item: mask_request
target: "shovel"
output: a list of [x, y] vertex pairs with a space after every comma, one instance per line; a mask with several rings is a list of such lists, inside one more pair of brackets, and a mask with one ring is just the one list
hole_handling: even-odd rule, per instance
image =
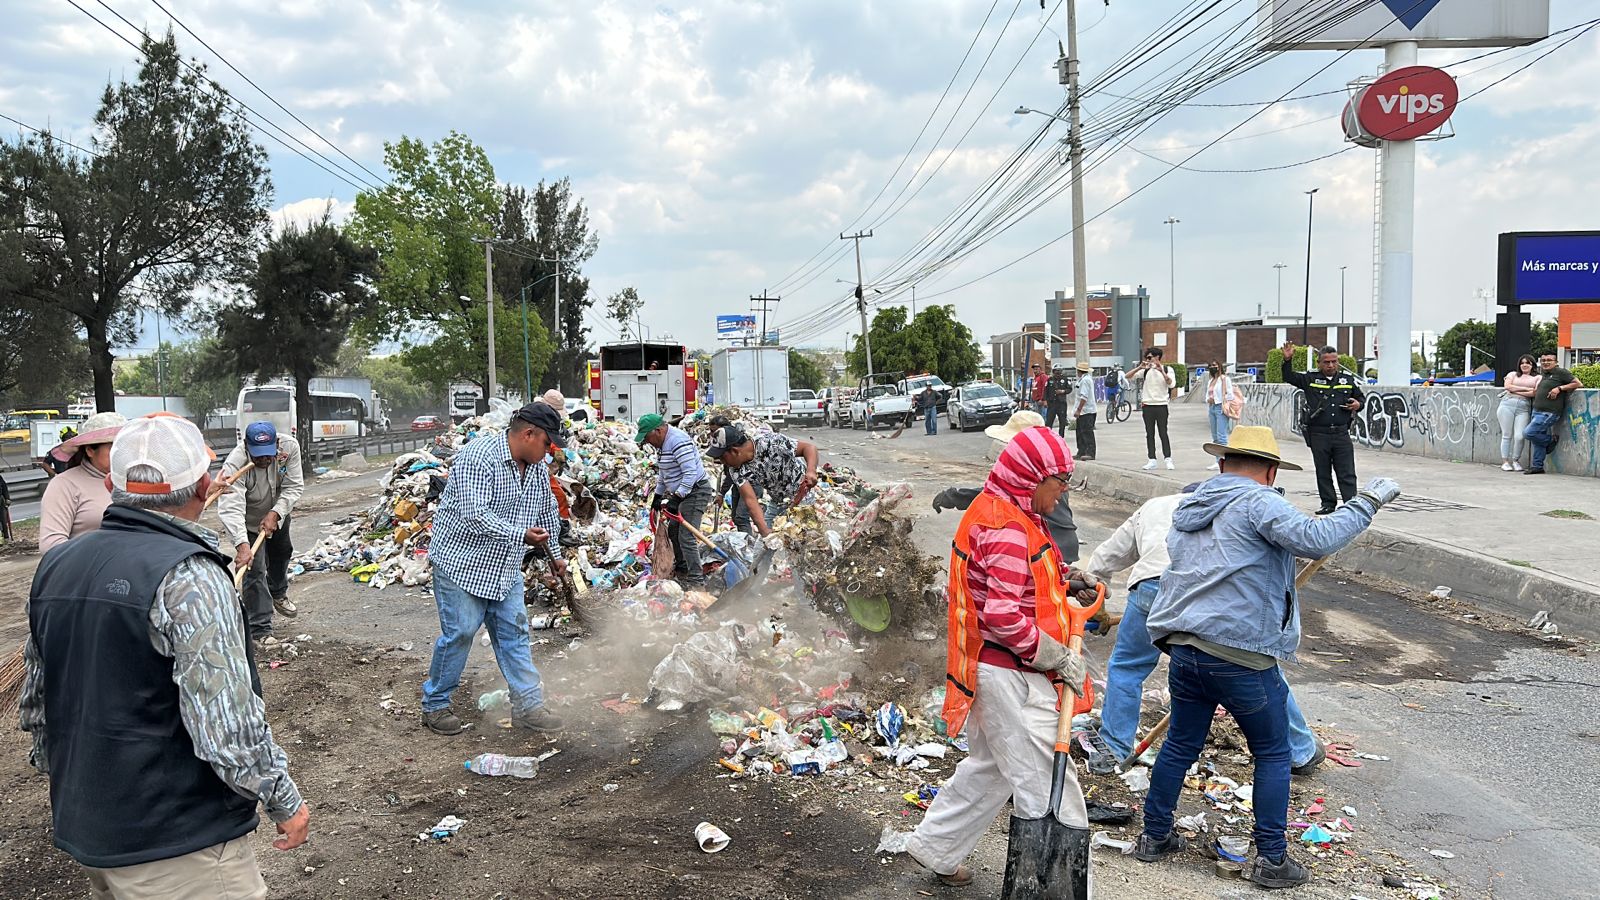
[[[1036, 819], [1011, 818], [1005, 874], [1001, 897], [1005, 900], [1088, 900], [1090, 833], [1087, 828], [1065, 825], [1055, 815], [1061, 805], [1069, 767], [1073, 766], [1070, 756], [1074, 707], [1070, 688], [1062, 686], [1048, 807], [1043, 817]], [[1068, 646], [1075, 652], [1081, 652], [1084, 623], [1103, 605], [1107, 589], [1101, 584], [1095, 602], [1086, 608], [1068, 601], [1071, 630]]]
[[[234, 575], [234, 582], [236, 591], [242, 590], [243, 582], [251, 567], [247, 566], [238, 569]], [[251, 546], [252, 557], [258, 554], [268, 535], [266, 531], [261, 531]]]
[[724, 574], [725, 584], [730, 588], [748, 579], [751, 573], [741, 561], [716, 544], [705, 535], [678, 515], [662, 510], [662, 515], [675, 521], [690, 532], [695, 538], [708, 547], [724, 561]]

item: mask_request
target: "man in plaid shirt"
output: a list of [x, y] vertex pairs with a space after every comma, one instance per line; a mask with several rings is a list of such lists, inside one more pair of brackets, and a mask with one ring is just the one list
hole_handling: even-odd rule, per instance
[[[552, 449], [564, 447], [559, 413], [537, 400], [514, 413], [505, 432], [479, 436], [454, 457], [447, 486], [433, 520], [430, 557], [441, 628], [422, 693], [423, 724], [434, 732], [448, 735], [460, 733], [464, 724], [450, 709], [450, 698], [459, 683], [477, 628], [485, 626], [513, 702], [513, 725], [539, 732], [560, 731], [563, 721], [545, 707], [539, 673], [532, 663], [521, 567], [527, 547], [548, 548], [552, 537], [559, 534], [560, 520], [545, 461]], [[558, 576], [565, 576], [565, 561], [558, 556], [552, 562]]]

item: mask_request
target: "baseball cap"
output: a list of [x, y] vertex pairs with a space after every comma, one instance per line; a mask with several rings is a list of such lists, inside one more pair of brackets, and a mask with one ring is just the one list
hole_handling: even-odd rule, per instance
[[[205, 476], [211, 462], [202, 433], [192, 422], [178, 417], [137, 418], [122, 426], [112, 446], [110, 470], [110, 478], [114, 487], [134, 494], [168, 494], [193, 486]], [[138, 465], [150, 466], [162, 474], [164, 480], [154, 483], [128, 482], [127, 472]]]
[[277, 455], [278, 451], [277, 443], [278, 437], [275, 427], [269, 422], [255, 422], [246, 427], [244, 438], [248, 453], [253, 458]]
[[636, 442], [642, 444], [649, 434], [664, 423], [664, 419], [660, 414], [651, 413], [640, 417], [637, 423], [637, 429]]
[[538, 428], [546, 434], [554, 447], [563, 449], [566, 445], [562, 430], [561, 416], [547, 403], [535, 400], [518, 409], [513, 416]]
[[728, 450], [746, 443], [748, 439], [743, 429], [737, 425], [730, 424], [717, 429], [713, 434], [711, 444], [708, 450], [709, 455], [715, 459], [721, 459]]

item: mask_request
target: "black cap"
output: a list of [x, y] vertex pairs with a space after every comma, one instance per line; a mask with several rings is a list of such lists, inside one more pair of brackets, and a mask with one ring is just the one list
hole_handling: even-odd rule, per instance
[[525, 405], [514, 414], [513, 418], [522, 420], [545, 432], [553, 446], [563, 449], [566, 445], [561, 418], [551, 406], [541, 401], [534, 401]]
[[748, 439], [741, 427], [731, 424], [718, 428], [713, 434], [711, 444], [707, 451], [713, 459], [721, 459], [727, 450], [744, 444]]

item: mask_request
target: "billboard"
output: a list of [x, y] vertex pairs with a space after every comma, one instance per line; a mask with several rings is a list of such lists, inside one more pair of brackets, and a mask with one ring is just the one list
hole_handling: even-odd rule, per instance
[[754, 335], [756, 328], [755, 316], [750, 314], [736, 314], [732, 315], [717, 315], [716, 320], [718, 338], [740, 338]]
[[1569, 303], [1600, 302], [1600, 231], [1573, 231], [1569, 232], [1526, 232], [1504, 233], [1499, 236], [1498, 302], [1503, 305], [1538, 303]]
[[1494, 47], [1523, 45], [1544, 39], [1549, 33], [1549, 0], [1328, 0], [1259, 0], [1258, 25], [1266, 49], [1349, 49], [1361, 46], [1376, 46], [1401, 41], [1416, 41], [1420, 47]]

